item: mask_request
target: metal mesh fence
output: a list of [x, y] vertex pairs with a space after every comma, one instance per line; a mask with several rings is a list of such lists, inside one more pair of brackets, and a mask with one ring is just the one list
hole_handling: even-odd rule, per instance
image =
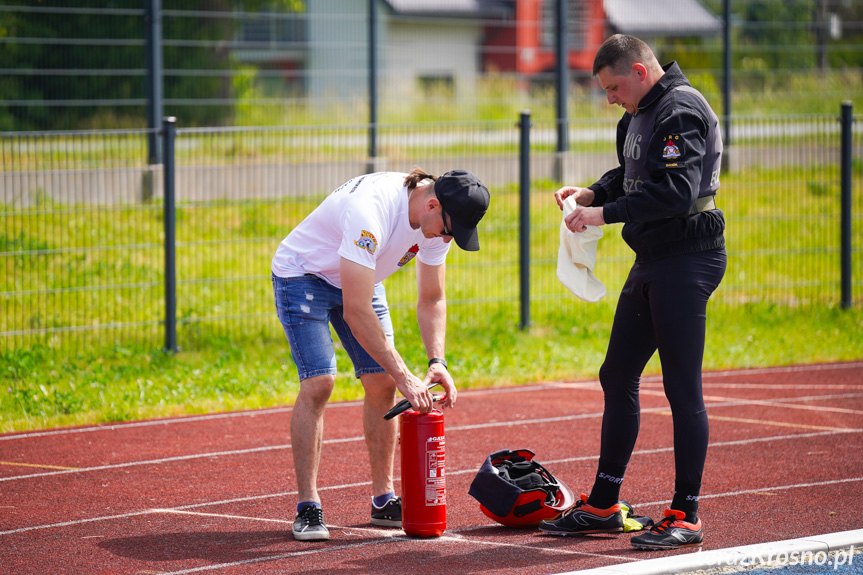
[[[471, 254], [453, 248], [447, 263], [449, 313], [454, 330], [495, 316], [515, 325], [519, 322], [519, 130], [514, 121], [379, 126], [379, 157], [368, 159], [368, 126], [284, 128], [179, 129], [176, 141], [177, 322], [180, 347], [191, 348], [216, 338], [282, 337], [272, 301], [269, 267], [278, 242], [333, 189], [357, 174], [378, 170], [408, 171], [416, 166], [434, 174], [461, 167], [477, 172], [492, 192], [492, 205], [481, 225], [481, 252]], [[147, 131], [0, 133], [0, 343], [6, 351], [39, 344], [60, 348], [92, 349], [101, 346], [161, 346], [165, 316], [164, 286], [163, 167], [145, 165]], [[831, 306], [839, 302], [839, 127], [837, 116], [735, 118], [734, 140], [717, 203], [727, 217], [728, 273], [715, 298], [715, 306]], [[555, 279], [561, 213], [551, 197], [561, 182], [586, 186], [615, 164], [613, 121], [586, 121], [570, 126], [571, 151], [555, 152], [555, 122], [537, 120], [531, 128], [530, 175], [530, 308], [532, 324], [539, 327], [559, 321], [588, 322], [611, 310], [634, 257], [620, 237], [620, 226], [605, 226], [595, 272], [610, 293], [599, 305], [579, 302]], [[412, 265], [386, 281], [395, 321], [410, 321], [417, 296]], [[861, 270], [861, 131], [854, 132], [853, 267]]]
[[[35, 3], [18, 0], [0, 0], [0, 130], [30, 130], [138, 128], [147, 127], [148, 26], [159, 25], [164, 114], [182, 118], [185, 126], [345, 124], [369, 120], [369, 1], [343, 0], [206, 0], [45, 0]], [[389, 2], [377, 0], [379, 118], [386, 123], [507, 118], [528, 106], [536, 117], [555, 117], [555, 28], [557, 0], [477, 2]], [[732, 0], [730, 18], [732, 114], [828, 112], [840, 98], [863, 104], [863, 4], [836, 0]], [[666, 3], [571, 0], [567, 1], [570, 92], [569, 114], [574, 117], [609, 116], [591, 73], [592, 58], [603, 39], [615, 32], [632, 33], [647, 40], [663, 63], [677, 59], [694, 84], [720, 110], [724, 80], [723, 3], [719, 0], [688, 0], [675, 4], [673, 19]], [[149, 6], [160, 6], [156, 17], [147, 16]], [[638, 6], [637, 14], [620, 6]]]
[[177, 137], [177, 265], [178, 337], [190, 342], [215, 332], [219, 337], [231, 337], [239, 328], [245, 333], [278, 333], [273, 325], [274, 309], [269, 269], [278, 242], [322, 200], [324, 196], [346, 180], [366, 170], [363, 126], [319, 129], [202, 129], [180, 130]]
[[140, 131], [3, 134], [0, 138], [2, 206], [0, 210], [0, 297], [2, 336], [6, 347], [24, 346], [36, 340], [53, 346], [68, 342], [84, 346], [116, 338], [119, 345], [151, 341], [160, 333], [162, 281], [162, 210], [160, 204], [148, 200], [155, 173], [146, 167], [146, 132]]
[[[836, 302], [840, 276], [840, 200], [839, 143], [840, 125], [835, 116], [798, 116], [783, 118], [743, 118], [730, 159], [734, 176], [719, 204], [729, 215], [727, 239], [730, 258], [729, 271], [719, 293], [727, 303], [780, 302], [787, 305], [828, 304]], [[855, 147], [857, 174], [861, 168], [859, 147]], [[855, 192], [857, 217], [861, 206], [858, 187]], [[860, 240], [858, 225], [857, 246]]]

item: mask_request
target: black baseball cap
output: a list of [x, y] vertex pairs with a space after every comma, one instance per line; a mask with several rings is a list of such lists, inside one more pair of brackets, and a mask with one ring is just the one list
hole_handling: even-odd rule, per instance
[[451, 231], [457, 245], [462, 249], [468, 251], [479, 251], [478, 233], [476, 227], [487, 211], [490, 199], [489, 191], [472, 172], [465, 170], [454, 170], [445, 173], [434, 181], [434, 190], [444, 212], [449, 215], [451, 222]]

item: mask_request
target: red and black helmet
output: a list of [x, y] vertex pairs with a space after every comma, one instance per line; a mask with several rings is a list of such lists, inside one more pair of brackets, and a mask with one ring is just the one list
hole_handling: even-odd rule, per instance
[[504, 525], [512, 527], [529, 527], [538, 525], [542, 520], [554, 520], [575, 503], [574, 494], [565, 484], [554, 477], [545, 467], [533, 460], [535, 453], [527, 449], [499, 451], [490, 455], [483, 464], [470, 486], [469, 494], [479, 502], [481, 511], [490, 518]]

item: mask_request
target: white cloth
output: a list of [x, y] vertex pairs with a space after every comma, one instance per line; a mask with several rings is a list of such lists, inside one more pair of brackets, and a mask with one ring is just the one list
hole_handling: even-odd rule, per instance
[[412, 229], [408, 213], [409, 194], [404, 184], [407, 173], [381, 172], [353, 178], [334, 191], [281, 242], [272, 261], [271, 269], [277, 277], [295, 277], [310, 273], [320, 277], [341, 290], [340, 263], [342, 257], [375, 270], [375, 282], [379, 282], [399, 270], [416, 256], [426, 265], [444, 264], [450, 245], [440, 237], [426, 238], [420, 229]]
[[605, 296], [607, 292], [603, 283], [596, 278], [593, 272], [596, 262], [596, 252], [599, 239], [604, 235], [600, 226], [587, 225], [585, 232], [572, 232], [566, 227], [565, 219], [577, 206], [574, 199], [571, 195], [564, 201], [563, 210], [563, 217], [560, 228], [560, 243], [557, 267], [557, 276], [560, 282], [582, 300], [595, 303]]

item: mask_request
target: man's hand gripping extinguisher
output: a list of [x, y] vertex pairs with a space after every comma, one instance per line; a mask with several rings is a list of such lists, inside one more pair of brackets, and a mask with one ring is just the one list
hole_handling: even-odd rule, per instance
[[[393, 407], [384, 417], [387, 421], [400, 414], [401, 473], [402, 477], [402, 527], [407, 535], [419, 537], [439, 537], [446, 528], [445, 444], [443, 413], [437, 408], [423, 414], [413, 409], [408, 400], [404, 399]], [[441, 396], [433, 396], [433, 401], [441, 400]]]

